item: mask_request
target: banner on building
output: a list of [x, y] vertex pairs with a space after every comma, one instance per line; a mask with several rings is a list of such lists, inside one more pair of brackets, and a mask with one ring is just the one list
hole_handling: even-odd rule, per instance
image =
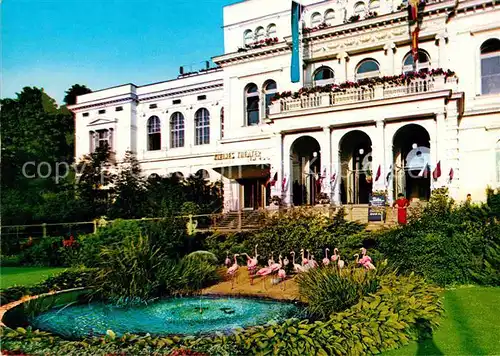
[[291, 82], [296, 83], [300, 81], [300, 73], [301, 69], [300, 62], [300, 50], [299, 37], [300, 35], [299, 30], [299, 26], [303, 9], [302, 5], [295, 1], [292, 1], [291, 16], [292, 47], [291, 68]]

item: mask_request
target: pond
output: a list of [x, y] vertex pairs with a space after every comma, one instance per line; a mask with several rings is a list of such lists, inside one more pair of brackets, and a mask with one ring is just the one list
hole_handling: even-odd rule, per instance
[[104, 335], [109, 328], [118, 335], [126, 333], [160, 335], [176, 335], [204, 334], [218, 332], [225, 332], [238, 328], [242, 328], [264, 324], [271, 321], [279, 322], [299, 314], [301, 309], [292, 303], [244, 298], [232, 298], [190, 297], [188, 298], [175, 298], [162, 300], [152, 304], [130, 307], [117, 306], [104, 303], [95, 303], [75, 305], [52, 309], [35, 317], [31, 321], [31, 325], [36, 328], [58, 334], [64, 337], [83, 337], [91, 335]]

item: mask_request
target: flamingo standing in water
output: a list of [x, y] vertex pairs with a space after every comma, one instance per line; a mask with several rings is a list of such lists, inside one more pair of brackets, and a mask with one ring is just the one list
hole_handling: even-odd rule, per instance
[[226, 256], [225, 263], [226, 267], [229, 267], [231, 264], [231, 260], [229, 258], [229, 251], [226, 251]]
[[292, 251], [290, 253], [292, 256], [292, 263], [294, 270], [295, 273], [299, 273], [304, 272], [304, 269], [302, 265], [295, 263], [295, 253], [296, 252]]
[[326, 266], [329, 265], [330, 261], [328, 257], [328, 254], [329, 248], [326, 248], [325, 251], [325, 258], [323, 258], [322, 262], [324, 263], [322, 264]]
[[231, 276], [232, 280], [231, 289], [233, 289], [234, 285], [234, 279], [237, 273], [239, 266], [237, 262], [237, 258], [239, 255], [240, 254], [235, 254], [234, 257], [234, 264], [228, 269], [227, 274]]

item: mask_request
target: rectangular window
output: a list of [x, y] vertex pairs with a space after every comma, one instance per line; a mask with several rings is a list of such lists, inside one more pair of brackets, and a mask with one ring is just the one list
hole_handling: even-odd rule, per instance
[[259, 97], [257, 96], [247, 97], [247, 125], [249, 126], [258, 125], [260, 120], [259, 119]]
[[500, 93], [500, 55], [496, 55], [491, 57], [483, 57], [481, 60], [481, 76], [482, 94], [489, 94]]
[[123, 111], [123, 107], [121, 106], [119, 106], [115, 108], [115, 111], [119, 112], [117, 111]]
[[107, 145], [109, 145], [109, 131], [107, 130], [101, 130], [97, 132], [98, 146], [99, 147], [104, 147]]
[[104, 109], [102, 109], [98, 111], [98, 114], [105, 114], [106, 112], [106, 110]]
[[173, 103], [174, 105], [181, 104], [181, 99], [175, 99], [177, 100], [173, 100]]
[[206, 100], [207, 96], [205, 95], [199, 95], [197, 98], [198, 101]]
[[157, 104], [150, 104], [149, 107], [151, 109], [156, 109], [157, 108]]
[[88, 114], [90, 113], [86, 112], [82, 114], [83, 117], [87, 117], [90, 115]]

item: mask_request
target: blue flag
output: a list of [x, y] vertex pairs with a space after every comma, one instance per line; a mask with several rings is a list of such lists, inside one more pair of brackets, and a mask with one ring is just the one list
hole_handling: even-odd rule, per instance
[[292, 47], [291, 70], [291, 82], [296, 83], [300, 81], [300, 72], [299, 49], [299, 23], [302, 11], [302, 5], [292, 0], [291, 19], [292, 41]]

